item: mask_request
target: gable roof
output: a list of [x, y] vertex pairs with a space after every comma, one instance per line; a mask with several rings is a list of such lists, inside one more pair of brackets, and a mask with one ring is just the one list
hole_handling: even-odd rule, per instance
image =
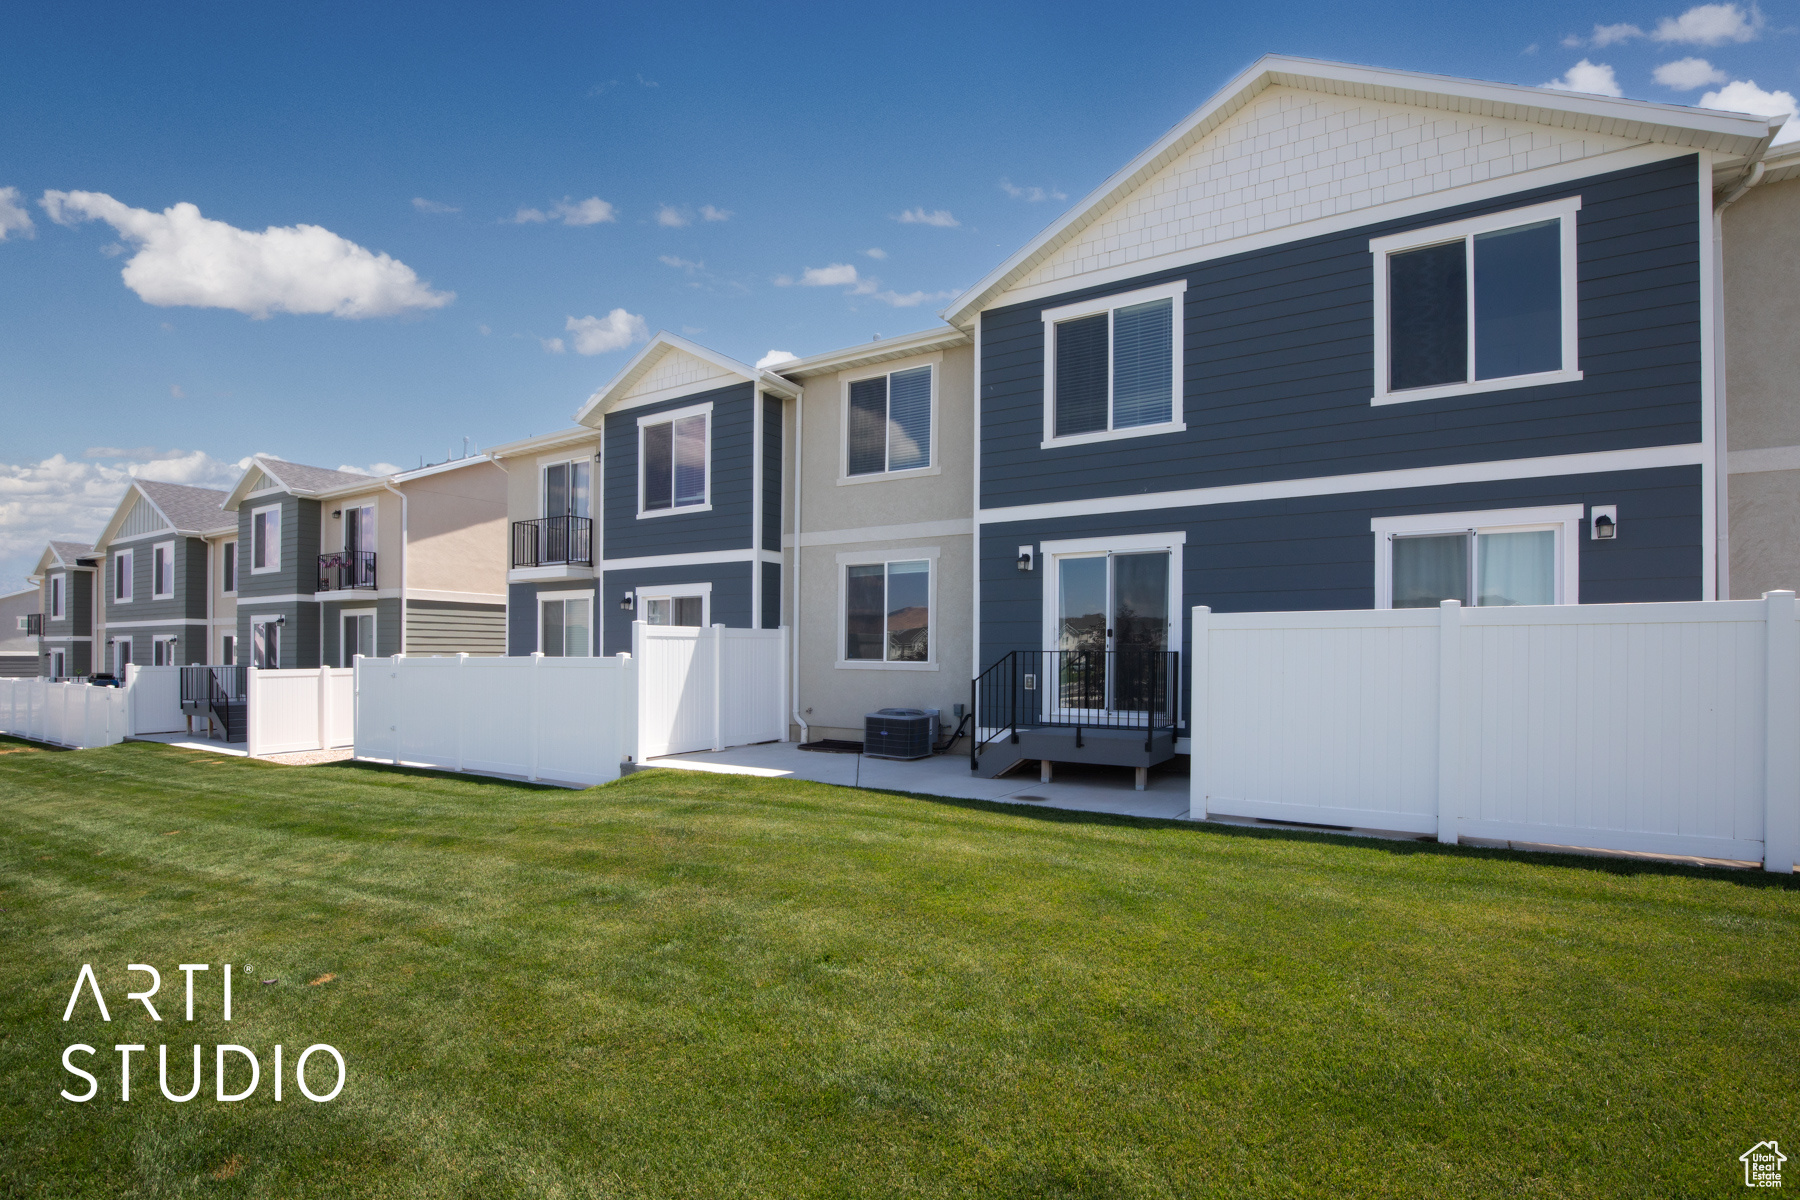
[[68, 541], [49, 540], [33, 574], [40, 577], [45, 571], [57, 567], [72, 567], [78, 565], [78, 560], [92, 555], [96, 549], [93, 545]]
[[[672, 398], [686, 391], [711, 390], [698, 385], [725, 386], [720, 380], [738, 377], [783, 398], [794, 398], [799, 393], [794, 384], [771, 371], [754, 367], [665, 331], [659, 331], [644, 348], [611, 380], [591, 396], [573, 418], [579, 424], [590, 425], [625, 399]], [[636, 396], [632, 395], [638, 384], [647, 380], [664, 360], [675, 354], [684, 355], [711, 369], [711, 374], [694, 378], [692, 383], [677, 382], [662, 388], [651, 388]]]
[[946, 325], [935, 328], [781, 362], [769, 368], [789, 379], [798, 380], [827, 373], [864, 367], [970, 343], [972, 339], [969, 332]]
[[135, 485], [162, 513], [178, 532], [204, 534], [236, 529], [236, 521], [223, 512], [221, 505], [228, 493], [221, 490], [139, 479]]
[[272, 484], [293, 495], [310, 497], [345, 488], [380, 483], [380, 477], [294, 463], [260, 454], [253, 456], [252, 465], [225, 498], [222, 507], [234, 512], [242, 500], [254, 487], [260, 476], [266, 476]]
[[1784, 120], [1673, 105], [1612, 98], [1270, 54], [1262, 58], [945, 308], [940, 315], [956, 327], [969, 328], [978, 312], [1156, 174], [1271, 87], [1283, 86], [1305, 91], [1540, 125], [1569, 131], [1752, 157], [1762, 153]]

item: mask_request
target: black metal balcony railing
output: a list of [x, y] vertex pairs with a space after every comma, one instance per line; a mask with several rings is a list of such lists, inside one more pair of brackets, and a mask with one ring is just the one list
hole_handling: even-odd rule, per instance
[[25, 616], [26, 625], [25, 632], [27, 636], [43, 636], [44, 630], [44, 613], [32, 613]]
[[318, 559], [319, 570], [318, 591], [376, 588], [376, 556], [374, 552], [362, 551], [341, 551], [320, 555]]
[[1045, 726], [1144, 729], [1148, 750], [1156, 730], [1176, 727], [1180, 694], [1179, 653], [1145, 647], [1113, 650], [1011, 651], [972, 681], [971, 696], [974, 736], [971, 740], [972, 767], [985, 746], [1009, 735], [1016, 742], [1019, 729]]
[[561, 565], [592, 566], [592, 518], [573, 516], [555, 516], [514, 522], [512, 526], [512, 564], [513, 568]]

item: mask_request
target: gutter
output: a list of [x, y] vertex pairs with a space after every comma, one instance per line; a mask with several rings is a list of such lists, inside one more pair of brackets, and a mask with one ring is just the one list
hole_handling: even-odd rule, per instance
[[796, 424], [794, 454], [794, 562], [792, 586], [795, 600], [790, 645], [790, 680], [791, 718], [800, 728], [800, 741], [803, 745], [810, 737], [809, 727], [800, 712], [800, 639], [802, 595], [801, 584], [801, 565], [803, 554], [800, 535], [802, 526], [803, 438], [804, 387], [796, 398]]
[[401, 577], [399, 591], [400, 627], [400, 656], [404, 657], [406, 653], [407, 619], [407, 571], [408, 563], [407, 544], [409, 536], [408, 503], [407, 495], [395, 488], [389, 480], [384, 479], [380, 481], [383, 488], [399, 497], [401, 501], [401, 526], [400, 537]]

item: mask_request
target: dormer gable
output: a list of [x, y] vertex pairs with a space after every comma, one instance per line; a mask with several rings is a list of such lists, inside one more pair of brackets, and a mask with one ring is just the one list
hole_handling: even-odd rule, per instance
[[161, 511], [144, 495], [138, 494], [126, 512], [115, 537], [128, 538], [172, 529], [171, 524]]
[[596, 427], [606, 412], [671, 399], [727, 386], [735, 382], [750, 382], [762, 390], [787, 399], [799, 394], [794, 384], [769, 371], [751, 366], [663, 330], [608, 383], [593, 394], [575, 416], [577, 423]]

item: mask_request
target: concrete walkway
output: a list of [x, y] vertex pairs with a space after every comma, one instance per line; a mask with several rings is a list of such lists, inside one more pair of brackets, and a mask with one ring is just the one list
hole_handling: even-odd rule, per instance
[[[231, 743], [197, 734], [172, 732], [168, 733], [138, 735], [125, 740], [152, 742], [183, 748], [231, 756], [248, 757], [244, 742]], [[299, 766], [346, 760], [354, 757], [354, 750], [348, 746], [325, 750], [303, 751], [259, 756], [260, 760], [295, 766]]]
[[1143, 817], [1178, 818], [1187, 816], [1189, 799], [1185, 756], [1151, 770], [1146, 791], [1137, 792], [1131, 768], [1057, 764], [1051, 783], [1039, 783], [1037, 764], [1029, 763], [1001, 778], [983, 779], [970, 771], [967, 753], [939, 755], [923, 760], [899, 761], [860, 755], [803, 751], [794, 743], [772, 743], [714, 751], [648, 759], [639, 769], [665, 768], [767, 777], [787, 777], [840, 785]]

